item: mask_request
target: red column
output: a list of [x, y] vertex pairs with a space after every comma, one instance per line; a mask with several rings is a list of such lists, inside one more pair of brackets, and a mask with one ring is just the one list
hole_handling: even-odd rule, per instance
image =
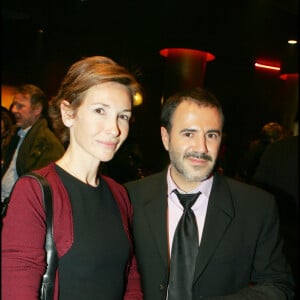
[[299, 106], [298, 108], [299, 96], [299, 81], [298, 60], [299, 54], [297, 44], [297, 42], [293, 43], [292, 44], [290, 40], [286, 46], [286, 50], [283, 57], [280, 79], [282, 79], [284, 84], [284, 92], [285, 108], [283, 112], [283, 125], [290, 129], [293, 129], [295, 121], [297, 117]]
[[213, 54], [203, 51], [191, 49], [179, 48], [167, 48], [161, 50], [160, 53], [162, 56], [166, 57], [165, 69], [164, 86], [163, 95], [164, 99], [165, 99], [178, 90], [190, 88], [196, 86], [203, 86], [203, 82], [205, 74], [206, 67], [206, 63], [215, 59], [215, 57]]
[[293, 131], [295, 122], [299, 108], [298, 106], [299, 104], [299, 74], [297, 73], [292, 73], [290, 74], [283, 74], [279, 77], [283, 80], [284, 85], [283, 89], [284, 93], [283, 92], [284, 96], [283, 102], [284, 100], [285, 102], [283, 113], [283, 120], [282, 122], [284, 126], [292, 131]]

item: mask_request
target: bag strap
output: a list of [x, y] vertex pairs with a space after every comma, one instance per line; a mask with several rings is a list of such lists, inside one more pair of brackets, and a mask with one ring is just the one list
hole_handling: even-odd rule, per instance
[[[53, 237], [53, 216], [52, 195], [52, 191], [50, 186], [46, 178], [39, 174], [31, 172], [25, 175], [26, 176], [34, 178], [39, 182], [42, 191], [42, 195], [46, 216], [46, 234], [45, 245], [47, 264], [47, 268], [43, 276], [41, 288], [41, 299], [48, 299], [50, 291], [50, 295], [51, 294], [49, 299], [53, 299], [53, 294], [55, 282], [55, 276], [58, 265], [58, 254], [55, 245]], [[47, 293], [47, 297], [45, 297], [44, 293]], [[45, 285], [48, 286], [45, 291]]]
[[1, 222], [4, 217], [5, 217], [8, 205], [10, 198], [8, 197], [6, 198], [2, 201], [1, 202]]

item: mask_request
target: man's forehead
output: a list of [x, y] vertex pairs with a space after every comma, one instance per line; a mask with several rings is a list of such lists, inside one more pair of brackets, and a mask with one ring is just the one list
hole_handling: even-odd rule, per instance
[[16, 93], [14, 97], [14, 100], [17, 101], [29, 101], [31, 98], [30, 94], [26, 93]]

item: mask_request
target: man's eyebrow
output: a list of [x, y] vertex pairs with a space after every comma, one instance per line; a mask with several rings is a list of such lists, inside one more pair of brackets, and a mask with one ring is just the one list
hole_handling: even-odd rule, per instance
[[216, 129], [210, 129], [212, 130], [208, 130], [207, 133], [219, 133], [217, 134], [221, 135], [221, 131]]
[[198, 130], [197, 129], [189, 128], [185, 128], [179, 131], [182, 132], [197, 132]]
[[[181, 133], [188, 132], [196, 132], [199, 130], [197, 129], [189, 128], [185, 128], [180, 131]], [[217, 134], [221, 135], [221, 131], [216, 129], [209, 129], [211, 130], [207, 130], [206, 133], [219, 133]]]

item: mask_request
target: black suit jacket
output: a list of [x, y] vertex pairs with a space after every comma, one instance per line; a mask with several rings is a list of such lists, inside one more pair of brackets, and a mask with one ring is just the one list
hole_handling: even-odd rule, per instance
[[[280, 240], [277, 207], [272, 195], [255, 187], [224, 177], [216, 173], [213, 180], [213, 185], [208, 205], [206, 218], [195, 270], [193, 288], [193, 299], [277, 299], [293, 299], [293, 292], [294, 284], [290, 270], [282, 253], [282, 244]], [[167, 224], [167, 193], [166, 170], [140, 180], [126, 184], [134, 209], [133, 233], [135, 240], [135, 249], [142, 280], [142, 284], [145, 300], [158, 300], [166, 298], [168, 282], [168, 272], [169, 260]]]

